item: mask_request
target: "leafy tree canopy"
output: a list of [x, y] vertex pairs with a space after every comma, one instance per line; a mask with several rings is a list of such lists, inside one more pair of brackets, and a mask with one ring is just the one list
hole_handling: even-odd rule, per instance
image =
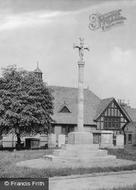
[[51, 115], [53, 114], [53, 98], [50, 91], [42, 80], [38, 79], [32, 72], [28, 72], [23, 70], [19, 71], [17, 70], [16, 66], [10, 66], [8, 67], [3, 69], [3, 73], [1, 78], [0, 79], [0, 132], [8, 132], [12, 130], [19, 136], [25, 133], [37, 133], [43, 131], [47, 133], [49, 130], [50, 124], [52, 121]]

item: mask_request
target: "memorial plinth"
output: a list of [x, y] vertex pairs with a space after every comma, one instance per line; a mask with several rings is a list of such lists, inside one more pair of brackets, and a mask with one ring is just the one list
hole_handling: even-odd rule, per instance
[[81, 131], [83, 132], [72, 132], [68, 134], [68, 144], [74, 144], [72, 145], [77, 144], [93, 144], [93, 137], [92, 133], [88, 132], [87, 132]]

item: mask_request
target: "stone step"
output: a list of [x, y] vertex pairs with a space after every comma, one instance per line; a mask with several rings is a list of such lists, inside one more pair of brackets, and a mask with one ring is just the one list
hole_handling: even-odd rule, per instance
[[63, 155], [68, 157], [72, 156], [81, 157], [96, 157], [107, 156], [107, 152], [95, 152], [97, 153], [93, 153], [79, 154], [74, 153], [72, 154], [73, 153], [60, 154], [60, 157], [62, 155], [63, 157]]
[[110, 156], [112, 155], [108, 156], [104, 156], [96, 158], [97, 157], [90, 158], [92, 157], [88, 158], [83, 157], [85, 158], [83, 158], [79, 157], [81, 158], [77, 157], [57, 157], [53, 156], [52, 159], [52, 160], [56, 161], [60, 160], [58, 161], [63, 161], [75, 163], [79, 162], [84, 163], [94, 163], [105, 162], [109, 161], [107, 162], [111, 161], [116, 160], [116, 156]]
[[98, 163], [102, 163], [116, 161], [116, 156], [112, 155], [104, 156], [96, 158], [96, 157], [93, 158], [89, 157], [91, 158], [87, 158], [71, 157], [60, 157], [52, 155], [46, 155], [44, 156], [43, 157], [43, 158], [53, 161], [57, 161], [70, 162], [75, 163], [75, 164], [80, 162], [81, 163], [93, 163], [91, 164], [96, 163], [94, 164]]
[[68, 144], [64, 144], [66, 145], [62, 145], [62, 149], [66, 150], [70, 150], [68, 149], [73, 150], [82, 150], [86, 149], [87, 151], [87, 149], [91, 150], [95, 150], [99, 149], [99, 144], [75, 144], [77, 145], [73, 144], [75, 145]]
[[79, 157], [84, 155], [87, 156], [94, 156], [92, 157], [97, 156], [106, 156], [107, 155], [107, 151], [105, 150], [89, 150], [75, 151], [77, 150], [73, 151], [60, 150], [58, 151], [54, 151], [53, 155], [54, 154], [56, 156], [63, 156], [61, 155], [70, 156], [79, 156]]

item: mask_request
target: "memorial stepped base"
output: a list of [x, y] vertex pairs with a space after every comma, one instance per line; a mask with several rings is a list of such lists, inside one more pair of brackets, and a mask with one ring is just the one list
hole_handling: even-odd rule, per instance
[[102, 162], [111, 161], [116, 159], [116, 156], [108, 155], [106, 150], [101, 150], [99, 149], [99, 145], [95, 144], [86, 145], [82, 145], [78, 144], [74, 145], [67, 144], [63, 146], [62, 145], [62, 149], [55, 150], [53, 155], [47, 155], [43, 157], [45, 158], [56, 161], [61, 160], [59, 161], [76, 162]]

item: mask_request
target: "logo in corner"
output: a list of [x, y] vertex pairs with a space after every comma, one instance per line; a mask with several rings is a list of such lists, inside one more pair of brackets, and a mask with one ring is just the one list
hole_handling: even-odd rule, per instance
[[126, 19], [126, 17], [124, 17], [121, 15], [121, 11], [123, 10], [119, 9], [117, 10], [111, 11], [107, 13], [103, 14], [95, 13], [97, 14], [91, 14], [89, 17], [89, 21], [90, 21], [89, 25], [89, 29], [93, 31], [94, 31], [101, 28], [103, 32], [104, 31], [105, 31], [113, 27], [114, 26], [120, 25], [125, 23], [124, 22]]

